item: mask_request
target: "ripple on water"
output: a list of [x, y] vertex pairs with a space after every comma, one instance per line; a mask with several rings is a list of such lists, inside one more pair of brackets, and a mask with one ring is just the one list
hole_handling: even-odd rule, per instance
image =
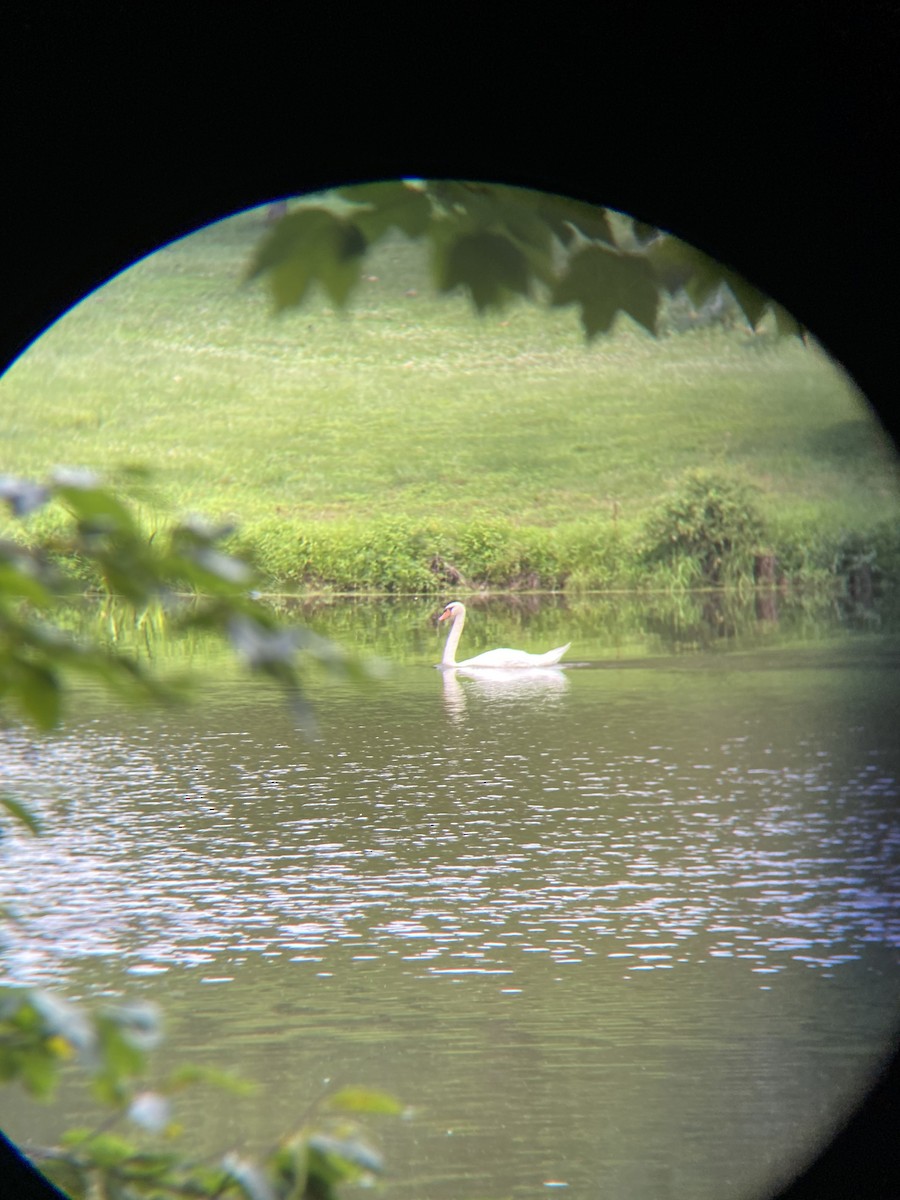
[[751, 737], [728, 739], [718, 765], [696, 755], [677, 762], [673, 748], [655, 743], [646, 757], [599, 746], [572, 756], [541, 744], [513, 754], [495, 739], [461, 754], [436, 744], [410, 749], [400, 738], [364, 736], [351, 749], [317, 750], [236, 730], [179, 738], [171, 727], [163, 747], [151, 730], [113, 735], [96, 725], [37, 745], [4, 731], [3, 780], [28, 780], [29, 794], [48, 817], [52, 839], [8, 838], [4, 862], [20, 921], [9, 933], [8, 971], [26, 980], [51, 977], [82, 956], [126, 956], [132, 975], [202, 967], [223, 956], [283, 955], [299, 964], [373, 961], [390, 953], [422, 975], [518, 973], [536, 956], [571, 966], [597, 956], [628, 969], [675, 970], [684, 964], [737, 956], [757, 973], [780, 972], [791, 961], [825, 969], [853, 957], [867, 941], [900, 945], [896, 900], [899, 835], [889, 807], [897, 795], [896, 780], [877, 763], [836, 761], [812, 739], [782, 754], [802, 762], [761, 761]]

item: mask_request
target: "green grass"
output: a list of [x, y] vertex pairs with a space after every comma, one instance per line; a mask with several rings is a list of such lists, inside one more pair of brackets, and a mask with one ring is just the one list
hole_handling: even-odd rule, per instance
[[[237, 521], [275, 580], [298, 582], [297, 539], [364, 546], [398, 520], [409, 523], [416, 553], [452, 553], [467, 528], [498, 521], [520, 534], [535, 553], [543, 530], [552, 530], [564, 546], [601, 547], [608, 557], [618, 535], [635, 539], [648, 510], [691, 468], [708, 467], [759, 486], [761, 511], [784, 538], [802, 528], [831, 539], [898, 516], [896, 457], [852, 385], [819, 349], [766, 333], [706, 328], [655, 340], [624, 320], [610, 337], [585, 345], [575, 312], [517, 305], [500, 316], [476, 317], [462, 297], [433, 297], [418, 248], [400, 239], [378, 250], [365, 265], [366, 279], [346, 314], [336, 315], [321, 302], [274, 318], [263, 289], [241, 285], [241, 275], [264, 228], [261, 213], [247, 213], [174, 244], [117, 277], [60, 320], [0, 380], [0, 473], [40, 477], [55, 463], [107, 471], [128, 462], [152, 466], [162, 499], [175, 510]], [[378, 571], [362, 571], [356, 583], [374, 587]]]

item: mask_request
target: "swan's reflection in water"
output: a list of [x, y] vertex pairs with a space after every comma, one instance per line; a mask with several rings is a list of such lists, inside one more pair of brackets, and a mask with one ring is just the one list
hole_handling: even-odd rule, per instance
[[484, 668], [459, 666], [451, 668], [441, 668], [444, 704], [449, 717], [458, 721], [465, 717], [468, 695], [492, 702], [544, 702], [551, 697], [558, 697], [568, 689], [568, 680], [563, 669], [559, 667], [537, 668]]

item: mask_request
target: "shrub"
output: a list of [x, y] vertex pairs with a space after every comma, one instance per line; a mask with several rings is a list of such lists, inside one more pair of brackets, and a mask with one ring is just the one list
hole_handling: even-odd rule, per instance
[[635, 547], [635, 527], [607, 520], [602, 523], [598, 521], [582, 522], [561, 528], [556, 536], [562, 578], [566, 591], [573, 593], [598, 590], [634, 588], [640, 586], [642, 572], [639, 568]]
[[726, 573], [752, 573], [752, 557], [765, 535], [764, 523], [758, 507], [757, 490], [745, 483], [717, 473], [695, 470], [685, 474], [677, 491], [658, 505], [650, 514], [645, 524], [644, 558], [649, 563], [663, 563], [675, 569], [683, 582], [692, 575], [699, 575], [699, 581], [709, 584], [721, 584]]

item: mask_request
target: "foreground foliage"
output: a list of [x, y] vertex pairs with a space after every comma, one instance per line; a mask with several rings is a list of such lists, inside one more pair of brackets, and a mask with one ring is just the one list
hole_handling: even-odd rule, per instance
[[[159, 536], [147, 535], [128, 503], [91, 475], [59, 472], [43, 484], [8, 478], [0, 479], [0, 496], [21, 519], [51, 503], [64, 508], [66, 533], [31, 549], [12, 541], [0, 545], [0, 709], [47, 731], [59, 724], [72, 677], [88, 678], [125, 698], [173, 702], [183, 698], [183, 687], [162, 683], [137, 657], [107, 643], [72, 636], [57, 619], [61, 600], [84, 589], [86, 576], [100, 593], [131, 608], [138, 621], [158, 607], [169, 611], [175, 625], [216, 630], [227, 636], [248, 666], [280, 683], [302, 720], [310, 718], [302, 687], [303, 672], [313, 663], [333, 671], [362, 675], [362, 666], [332, 643], [305, 630], [282, 628], [248, 591], [254, 580], [250, 567], [217, 546], [224, 532], [195, 521], [175, 524]], [[332, 1200], [339, 1184], [368, 1178], [382, 1166], [359, 1121], [366, 1114], [399, 1112], [397, 1101], [381, 1093], [347, 1087], [311, 1107], [299, 1127], [258, 1163], [228, 1153], [214, 1164], [197, 1162], [173, 1145], [178, 1131], [172, 1102], [185, 1086], [203, 1084], [240, 1089], [244, 1086], [226, 1074], [186, 1065], [151, 1087], [150, 1054], [163, 1041], [160, 1013], [148, 1004], [122, 1004], [91, 1012], [43, 990], [0, 987], [0, 1082], [19, 1085], [35, 1097], [51, 1100], [64, 1068], [77, 1065], [86, 1073], [93, 1097], [110, 1111], [96, 1129], [69, 1130], [60, 1146], [33, 1150], [51, 1178], [75, 1200], [173, 1200], [177, 1197], [243, 1197], [255, 1200]], [[24, 798], [0, 794], [7, 819], [34, 836], [43, 830]]]
[[174, 1200], [179, 1197], [242, 1197], [253, 1200], [333, 1200], [338, 1184], [369, 1179], [383, 1168], [361, 1119], [378, 1114], [397, 1115], [403, 1110], [393, 1097], [374, 1090], [346, 1087], [311, 1105], [298, 1128], [279, 1142], [259, 1163], [228, 1152], [215, 1161], [197, 1161], [177, 1147], [181, 1132], [175, 1117], [176, 1096], [186, 1088], [205, 1084], [245, 1095], [254, 1088], [230, 1074], [187, 1065], [150, 1087], [148, 1082], [151, 1054], [163, 1041], [159, 1010], [147, 1003], [118, 1005], [92, 1012], [40, 990], [0, 988], [0, 1082], [17, 1082], [36, 1098], [51, 1099], [65, 1064], [76, 1061], [87, 1073], [93, 1094], [109, 1111], [98, 1127], [68, 1130], [59, 1146], [31, 1151], [49, 1178], [74, 1200], [140, 1200]]
[[49, 503], [61, 508], [59, 532], [34, 544], [9, 541], [0, 544], [0, 704], [42, 729], [52, 729], [61, 719], [66, 691], [73, 677], [89, 678], [128, 699], [177, 702], [184, 688], [162, 682], [136, 658], [115, 646], [73, 638], [55, 620], [60, 600], [89, 589], [129, 607], [139, 621], [161, 606], [176, 627], [211, 629], [227, 637], [249, 668], [280, 683], [298, 712], [308, 714], [302, 684], [303, 670], [313, 664], [362, 677], [362, 664], [336, 646], [303, 629], [281, 629], [269, 611], [255, 599], [255, 577], [249, 565], [219, 548], [230, 529], [191, 519], [148, 534], [129, 503], [90, 474], [59, 471], [45, 483], [0, 478], [0, 496], [21, 519]]
[[547, 194], [491, 184], [451, 181], [397, 181], [343, 187], [319, 203], [306, 205], [284, 216], [260, 245], [248, 277], [265, 277], [277, 310], [302, 304], [314, 283], [320, 286], [335, 305], [342, 308], [361, 281], [362, 267], [370, 248], [395, 230], [428, 244], [433, 283], [441, 294], [462, 290], [479, 312], [501, 309], [514, 297], [532, 298], [554, 307], [576, 305], [586, 339], [609, 331], [619, 313], [625, 313], [653, 334], [659, 332], [663, 296], [683, 291], [698, 309], [725, 285], [734, 297], [749, 325], [754, 328], [772, 311], [781, 333], [801, 334], [799, 325], [787, 312], [735, 274], [674, 237], [589, 204]]

